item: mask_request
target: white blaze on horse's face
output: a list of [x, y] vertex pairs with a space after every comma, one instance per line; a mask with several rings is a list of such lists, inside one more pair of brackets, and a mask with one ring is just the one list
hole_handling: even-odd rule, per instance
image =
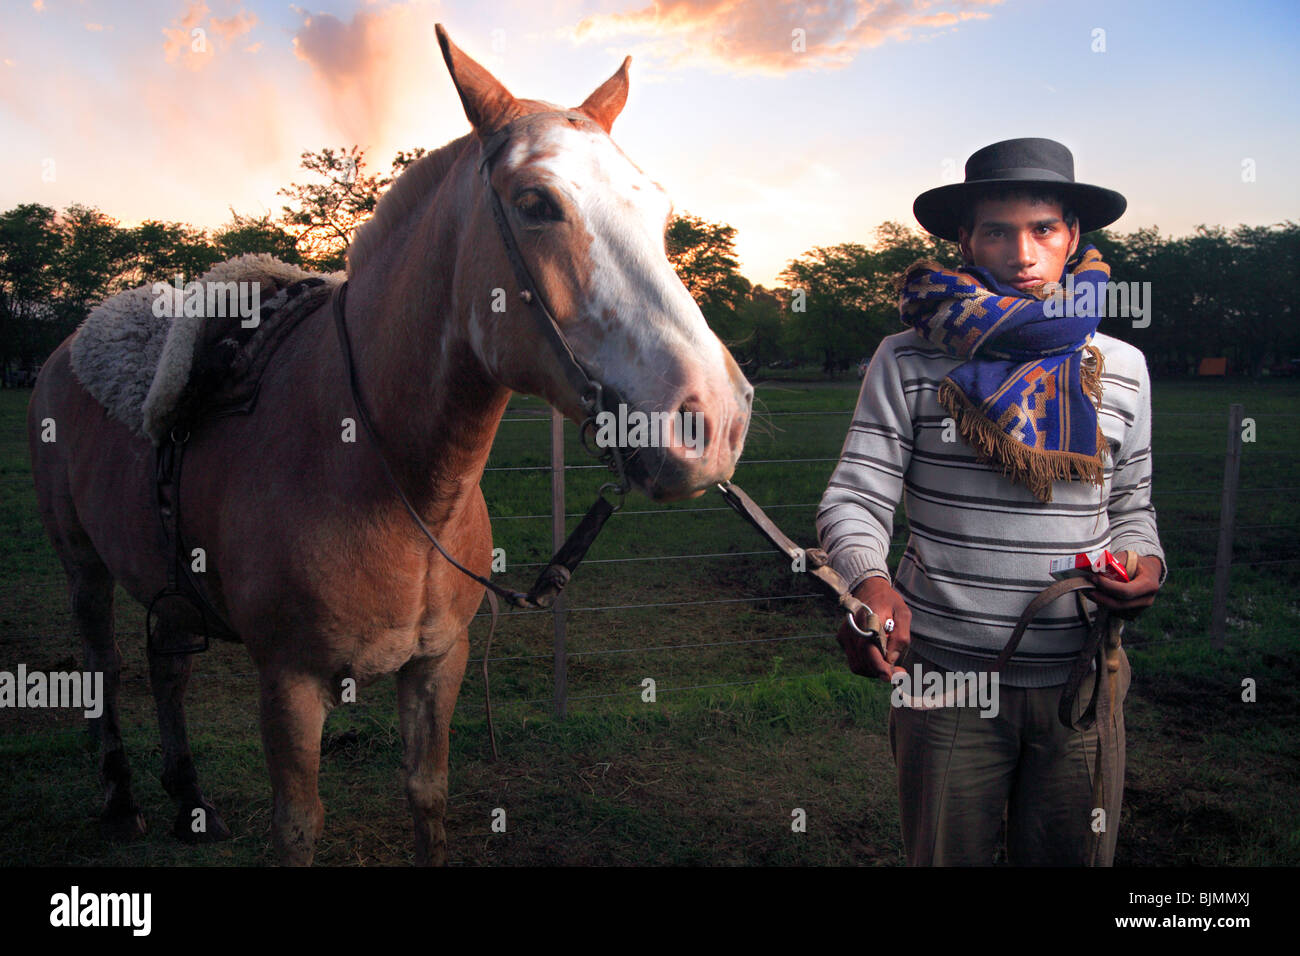
[[[578, 358], [605, 387], [615, 390], [595, 443], [615, 440], [633, 449], [631, 475], [644, 492], [658, 499], [689, 497], [732, 475], [749, 425], [753, 390], [666, 258], [663, 238], [673, 207], [664, 190], [631, 162], [604, 132], [557, 117], [556, 121], [534, 124], [505, 145], [492, 175], [531, 273]], [[534, 330], [498, 326], [490, 340], [507, 348], [522, 335], [534, 341]], [[546, 395], [554, 404], [571, 409], [574, 396]], [[534, 354], [539, 361], [550, 361], [550, 349], [539, 343]], [[511, 308], [512, 322], [523, 319], [522, 310]]]

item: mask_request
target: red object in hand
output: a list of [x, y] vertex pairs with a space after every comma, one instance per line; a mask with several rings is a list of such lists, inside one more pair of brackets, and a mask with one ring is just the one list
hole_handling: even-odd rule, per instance
[[1049, 563], [1049, 572], [1054, 579], [1061, 580], [1068, 578], [1085, 576], [1090, 573], [1096, 573], [1122, 583], [1127, 583], [1130, 579], [1125, 568], [1109, 550], [1103, 550], [1092, 554], [1080, 553], [1070, 557], [1054, 559]]
[[1102, 558], [1103, 567], [1097, 572], [1103, 576], [1108, 577], [1126, 584], [1130, 579], [1125, 568], [1111, 552], [1104, 550]]

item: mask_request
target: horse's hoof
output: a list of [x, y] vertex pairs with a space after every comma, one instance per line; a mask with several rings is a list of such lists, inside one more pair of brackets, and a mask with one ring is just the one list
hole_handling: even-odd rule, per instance
[[173, 834], [180, 842], [192, 845], [220, 842], [231, 838], [231, 832], [217, 812], [210, 804], [205, 803], [198, 805], [180, 809], [173, 827]]
[[104, 837], [113, 842], [129, 842], [143, 838], [147, 832], [147, 826], [144, 816], [138, 809], [133, 808], [127, 812], [108, 816], [102, 816], [100, 820], [100, 828]]

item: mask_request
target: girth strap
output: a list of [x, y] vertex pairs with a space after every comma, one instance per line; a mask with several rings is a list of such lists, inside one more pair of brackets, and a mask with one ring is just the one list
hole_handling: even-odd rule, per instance
[[[151, 600], [146, 611], [146, 642], [149, 653], [161, 656], [184, 655], [208, 650], [210, 632], [229, 639], [237, 639], [237, 635], [222, 615], [210, 602], [190, 567], [181, 533], [180, 518], [181, 514], [180, 489], [184, 451], [189, 438], [189, 429], [179, 426], [173, 428], [167, 441], [158, 446], [155, 455], [155, 500], [166, 543], [166, 585]], [[183, 600], [198, 610], [202, 621], [201, 644], [170, 648], [155, 642], [156, 624], [155, 614], [159, 604], [170, 599]]]

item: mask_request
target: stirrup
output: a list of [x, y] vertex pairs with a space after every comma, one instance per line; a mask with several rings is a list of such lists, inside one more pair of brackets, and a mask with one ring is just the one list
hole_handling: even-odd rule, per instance
[[[179, 656], [205, 652], [209, 647], [209, 630], [207, 618], [199, 604], [191, 597], [179, 589], [165, 587], [157, 593], [148, 606], [146, 614], [146, 640], [148, 653], [160, 656]], [[155, 615], [155, 607], [160, 601], [179, 598], [198, 610], [202, 623], [201, 644], [184, 647], [177, 649], [155, 645], [156, 624]]]

